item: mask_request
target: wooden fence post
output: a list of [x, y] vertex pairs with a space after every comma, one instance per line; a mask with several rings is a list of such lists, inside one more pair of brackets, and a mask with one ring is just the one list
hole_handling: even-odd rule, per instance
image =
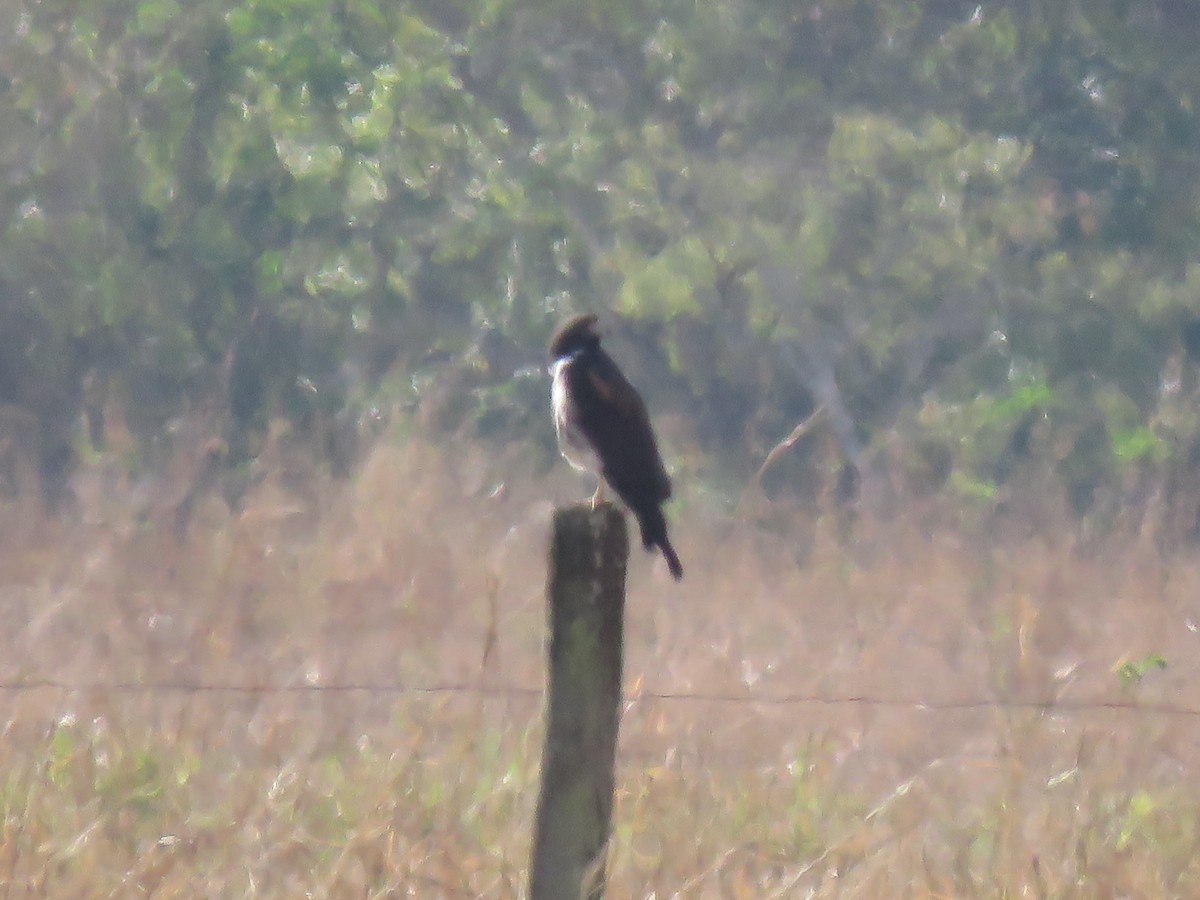
[[594, 510], [587, 504], [554, 511], [548, 587], [549, 675], [547, 724], [531, 864], [530, 900], [601, 900], [605, 886], [605, 858], [612, 817], [615, 756], [621, 697], [625, 585], [629, 543], [624, 515], [607, 503]]

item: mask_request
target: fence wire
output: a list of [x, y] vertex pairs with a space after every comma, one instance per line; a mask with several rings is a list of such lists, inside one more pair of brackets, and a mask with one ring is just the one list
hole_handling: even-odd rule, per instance
[[[1150, 702], [1131, 699], [1013, 699], [981, 698], [919, 699], [858, 694], [833, 695], [800, 693], [762, 694], [709, 691], [676, 691], [639, 688], [627, 692], [623, 700], [627, 705], [644, 700], [686, 703], [741, 704], [756, 706], [853, 706], [932, 711], [1034, 710], [1049, 714], [1101, 712], [1131, 713], [1177, 717], [1200, 717], [1200, 709], [1164, 701]], [[449, 682], [422, 684], [382, 683], [334, 683], [260, 684], [210, 683], [168, 680], [151, 682], [127, 681], [69, 682], [46, 678], [0, 683], [0, 694], [50, 690], [66, 693], [108, 693], [138, 695], [171, 694], [228, 694], [248, 696], [272, 696], [364, 693], [379, 696], [432, 696], [437, 695], [477, 697], [540, 698], [546, 693], [543, 686]]]

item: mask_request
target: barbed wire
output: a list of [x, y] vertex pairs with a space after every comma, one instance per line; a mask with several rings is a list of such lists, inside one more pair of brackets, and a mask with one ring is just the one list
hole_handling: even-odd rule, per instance
[[[981, 698], [919, 699], [858, 694], [830, 695], [798, 693], [768, 694], [746, 694], [717, 691], [676, 691], [636, 688], [625, 693], [624, 702], [631, 705], [643, 700], [696, 703], [744, 704], [762, 706], [856, 706], [938, 712], [1001, 710], [1034, 710], [1050, 713], [1114, 712], [1152, 714], [1179, 717], [1200, 717], [1200, 709], [1163, 701], [1148, 702], [1131, 699], [1016, 699]], [[68, 693], [179, 694], [230, 694], [252, 696], [330, 694], [354, 694], [430, 696], [434, 695], [527, 698], [543, 698], [546, 688], [517, 685], [452, 682], [425, 684], [380, 683], [337, 683], [249, 684], [176, 681], [116, 681], [72, 682], [45, 678], [0, 683], [0, 694], [52, 690]]]

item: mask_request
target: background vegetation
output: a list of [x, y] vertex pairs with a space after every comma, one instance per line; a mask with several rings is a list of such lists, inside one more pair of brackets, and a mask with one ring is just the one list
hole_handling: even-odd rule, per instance
[[0, 401], [37, 416], [38, 460], [51, 503], [80, 459], [104, 447], [106, 418], [121, 417], [136, 441], [118, 456], [129, 471], [160, 465], [198, 432], [218, 437], [226, 494], [237, 500], [275, 420], [341, 473], [351, 468], [371, 423], [414, 408], [441, 429], [506, 446], [536, 434], [545, 465], [552, 455], [537, 367], [552, 323], [571, 310], [599, 309], [659, 415], [678, 414], [671, 438], [672, 461], [728, 499], [796, 420], [823, 405], [834, 445], [811, 438], [766, 487], [810, 498], [838, 480], [847, 495], [867, 484], [872, 504], [929, 493], [992, 509], [1021, 496], [1063, 495], [1074, 514], [1102, 532], [1130, 505], [1177, 543], [1197, 532], [1195, 369], [1200, 356], [1198, 118], [1200, 12], [1170, 0], [1076, 2], [652, 2], [532, 4], [518, 0], [437, 3], [116, 1], [9, 3], [0, 46]]
[[[147, 896], [514, 898], [524, 896], [543, 724], [545, 550], [551, 500], [580, 494], [574, 474], [511, 482], [497, 495], [475, 481], [483, 451], [450, 464], [441, 445], [420, 439], [375, 449], [347, 489], [323, 480], [324, 503], [298, 503], [274, 476], [251, 488], [237, 517], [216, 496], [199, 503], [189, 540], [180, 547], [169, 528], [146, 527], [129, 504], [82, 491], [83, 522], [35, 527], [9, 508], [0, 519], [0, 885], [10, 897]], [[1069, 539], [1010, 539], [992, 546], [948, 535], [931, 541], [909, 522], [890, 523], [848, 552], [831, 516], [818, 530], [806, 566], [795, 566], [792, 538], [691, 515], [675, 524], [688, 575], [676, 586], [658, 558], [638, 551], [632, 561], [626, 630], [626, 660], [609, 896], [614, 898], [1193, 897], [1199, 886], [1200, 654], [1196, 654], [1200, 562], [1163, 563], [1149, 547], [1080, 560]]]
[[[702, 896], [881, 895], [1187, 896], [1196, 892], [1195, 745], [1195, 716], [1099, 709], [1056, 713], [1035, 703], [1129, 697], [1195, 706], [1195, 564], [1186, 554], [1200, 535], [1200, 7], [1177, 0], [885, 0], [540, 0], [191, 0], [11, 0], [0, 9], [0, 568], [4, 683], [45, 683], [43, 689], [5, 690], [0, 874], [9, 894], [332, 895], [511, 896], [520, 889], [537, 741], [545, 504], [586, 493], [555, 458], [543, 368], [546, 335], [570, 311], [600, 311], [616, 354], [647, 397], [681, 490], [673, 510], [689, 575], [680, 599], [638, 561], [614, 889]], [[901, 706], [748, 703], [767, 691], [898, 697]], [[954, 712], [917, 709], [954, 686], [993, 705]], [[758, 479], [765, 454], [818, 408], [817, 425]], [[494, 685], [518, 692], [408, 695], [387, 685]], [[746, 705], [655, 699], [653, 690], [745, 693]], [[309, 694], [307, 688], [350, 683], [383, 689]], [[232, 694], [192, 688], [237, 681]]]

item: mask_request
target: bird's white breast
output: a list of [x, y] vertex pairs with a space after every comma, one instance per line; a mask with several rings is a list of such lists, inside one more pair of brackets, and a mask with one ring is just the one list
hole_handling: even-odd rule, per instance
[[565, 459], [577, 470], [599, 474], [601, 468], [599, 458], [578, 425], [576, 414], [569, 396], [567, 384], [567, 371], [573, 360], [569, 355], [554, 361], [550, 368], [552, 378], [551, 403], [560, 451]]

